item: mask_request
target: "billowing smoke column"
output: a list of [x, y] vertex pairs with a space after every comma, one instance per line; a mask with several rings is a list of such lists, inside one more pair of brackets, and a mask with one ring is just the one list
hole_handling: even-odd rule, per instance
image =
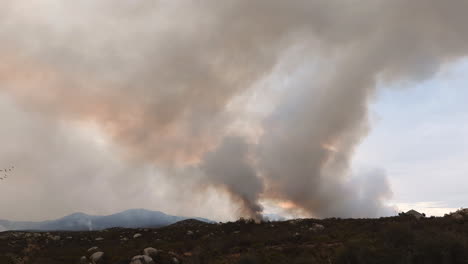
[[233, 196], [234, 200], [241, 204], [241, 215], [249, 216], [255, 219], [261, 219], [262, 206], [258, 203], [259, 195], [262, 191], [262, 184], [255, 171], [248, 156], [249, 150], [249, 145], [241, 138], [227, 136], [216, 150], [216, 151], [208, 153], [202, 162], [201, 167], [210, 183], [224, 188]]
[[[46, 0], [20, 1], [7, 0], [0, 3], [0, 92], [14, 97], [24, 108], [58, 121], [67, 120], [96, 124], [121, 150], [126, 159], [144, 164], [155, 164], [161, 168], [194, 169], [200, 172], [199, 185], [211, 185], [227, 191], [240, 206], [242, 215], [259, 218], [262, 210], [259, 199], [277, 199], [292, 204], [294, 208], [318, 217], [335, 216], [373, 216], [385, 214], [387, 209], [382, 203], [392, 195], [385, 177], [380, 172], [363, 182], [350, 181], [350, 162], [354, 149], [369, 129], [367, 121], [368, 105], [380, 83], [417, 80], [429, 77], [443, 64], [468, 54], [467, 0], [414, 0], [374, 1], [297, 0], [157, 1], [131, 0], [77, 1]], [[261, 82], [276, 75], [289, 80], [269, 113], [259, 118], [246, 118], [249, 127], [258, 133], [245, 133], [235, 124], [245, 113], [232, 106], [233, 101], [254, 94]]]

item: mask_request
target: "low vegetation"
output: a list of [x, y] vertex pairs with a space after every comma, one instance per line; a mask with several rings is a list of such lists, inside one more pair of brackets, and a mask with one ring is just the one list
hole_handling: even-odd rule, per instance
[[158, 250], [158, 254], [153, 258], [156, 264], [184, 263], [191, 264], [207, 263], [218, 264], [271, 264], [339, 263], [348, 264], [363, 263], [396, 264], [400, 263], [449, 264], [468, 263], [468, 215], [425, 218], [417, 219], [409, 214], [395, 217], [372, 219], [303, 219], [280, 222], [268, 222], [256, 223], [252, 221], [242, 220], [220, 224], [210, 224], [192, 220], [186, 220], [164, 228], [130, 229], [115, 228], [93, 232], [52, 232], [48, 233], [26, 232], [0, 232], [0, 263], [32, 263], [36, 264], [79, 263], [82, 256], [86, 256], [88, 249], [95, 246], [100, 248], [106, 255], [99, 263], [130, 263], [133, 256], [143, 254], [143, 248], [152, 247]]

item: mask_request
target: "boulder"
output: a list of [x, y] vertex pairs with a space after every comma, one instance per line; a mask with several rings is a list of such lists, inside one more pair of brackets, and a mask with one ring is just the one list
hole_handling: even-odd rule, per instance
[[92, 264], [97, 264], [102, 263], [104, 256], [104, 252], [98, 251], [100, 252], [96, 252], [91, 255], [90, 258]]
[[159, 253], [157, 249], [150, 247], [143, 249], [144, 255], [148, 256], [152, 258], [155, 258], [158, 254]]
[[138, 256], [134, 256], [131, 261], [130, 264], [155, 264], [155, 263], [151, 257], [146, 255], [136, 255]]
[[88, 259], [87, 260], [86, 256], [82, 256], [80, 259], [80, 264], [89, 264]]
[[99, 251], [99, 248], [97, 246], [93, 246], [95, 247], [92, 247], [87, 250], [88, 254], [92, 254]]
[[134, 234], [133, 238], [136, 239], [134, 238], [138, 238], [142, 236], [140, 233], [135, 233], [137, 234]]
[[404, 214], [417, 218], [416, 219], [424, 218], [425, 216], [425, 214], [422, 214], [418, 212], [417, 211], [412, 209], [413, 210], [410, 210]]
[[310, 231], [317, 232], [325, 229], [325, 227], [323, 225], [319, 224], [313, 224], [312, 227], [309, 228]]

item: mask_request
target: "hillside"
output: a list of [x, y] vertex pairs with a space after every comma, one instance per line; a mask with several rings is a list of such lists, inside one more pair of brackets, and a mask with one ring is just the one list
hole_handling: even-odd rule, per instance
[[[46, 233], [28, 232], [0, 232], [0, 263], [29, 263], [40, 264], [71, 263], [89, 263], [89, 256], [97, 250], [104, 253], [97, 263], [116, 263], [129, 264], [134, 256], [141, 255], [146, 248], [157, 264], [174, 264], [179, 263], [196, 264], [200, 263], [227, 264], [272, 263], [276, 264], [335, 263], [468, 263], [468, 215], [458, 214], [449, 216], [417, 219], [410, 215], [376, 219], [301, 219], [279, 222], [270, 222], [256, 223], [245, 220], [220, 224], [212, 224], [194, 220], [186, 220], [166, 227], [142, 229], [113, 228], [100, 231], [76, 232], [50, 232]], [[141, 256], [141, 260], [135, 260], [131, 264], [146, 263]]]
[[[59, 230], [68, 231], [85, 231], [100, 230], [108, 228], [117, 227], [133, 228], [142, 227], [159, 227], [166, 226], [189, 218], [188, 217], [176, 216], [166, 214], [162, 212], [142, 209], [132, 209], [110, 215], [104, 216], [97, 216], [80, 213], [76, 213], [54, 220], [39, 222], [17, 222], [5, 220], [0, 220], [0, 231], [16, 230], [55, 231]], [[195, 218], [202, 221], [210, 222], [210, 220], [201, 218]]]

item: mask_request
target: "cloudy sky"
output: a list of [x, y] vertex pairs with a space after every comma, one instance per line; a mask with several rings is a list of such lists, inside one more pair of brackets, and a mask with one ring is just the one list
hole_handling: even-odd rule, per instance
[[467, 187], [468, 83], [468, 32], [465, 11], [468, 3], [456, 0], [374, 1], [367, 0], [327, 1], [277, 0], [195, 1], [89, 0], [69, 2], [58, 0], [6, 1], [0, 3], [0, 167], [16, 166], [0, 183], [0, 219], [23, 220], [41, 220], [59, 217], [78, 211], [93, 214], [108, 214], [131, 208], [159, 210], [172, 214], [230, 220], [241, 216], [259, 219], [266, 212], [293, 217], [379, 217], [414, 208], [433, 215], [442, 215], [468, 204]]
[[393, 200], [403, 210], [414, 207], [435, 215], [440, 215], [466, 206], [468, 202], [466, 191], [468, 184], [468, 167], [465, 161], [468, 155], [468, 122], [468, 107], [466, 103], [468, 98], [468, 60], [463, 60], [447, 66], [434, 76], [427, 80], [415, 83], [399, 84], [404, 89], [382, 90], [372, 106], [373, 130], [359, 148], [355, 158], [355, 166], [360, 167], [377, 166], [386, 170], [391, 182], [394, 195]]

